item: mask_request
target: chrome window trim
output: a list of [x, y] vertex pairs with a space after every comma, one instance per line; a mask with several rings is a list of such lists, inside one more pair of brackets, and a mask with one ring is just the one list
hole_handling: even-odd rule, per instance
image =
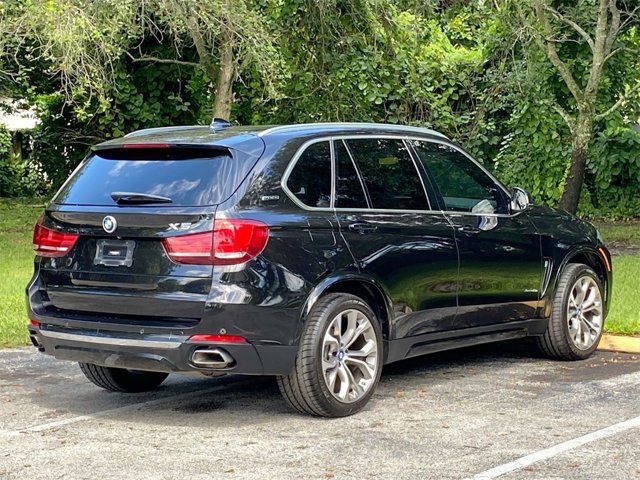
[[[468, 216], [501, 217], [508, 218], [516, 216], [523, 212], [518, 212], [514, 214], [508, 213], [481, 213], [441, 210], [415, 210], [393, 209], [355, 208], [342, 208], [310, 207], [299, 201], [291, 191], [287, 188], [286, 183], [290, 174], [302, 153], [312, 144], [324, 141], [331, 141], [362, 138], [384, 138], [405, 140], [408, 141], [413, 140], [439, 143], [452, 148], [461, 153], [475, 164], [490, 177], [503, 192], [509, 197], [509, 193], [503, 185], [481, 165], [463, 150], [447, 141], [442, 141], [409, 135], [371, 134], [354, 134], [352, 135], [336, 135], [319, 137], [307, 141], [301, 145], [292, 158], [284, 172], [280, 183], [281, 187], [289, 199], [300, 208], [308, 211], [331, 212], [352, 212], [356, 213], [360, 212], [371, 213], [406, 213], [437, 214], [450, 216], [461, 215]], [[334, 197], [334, 191], [330, 194]], [[428, 194], [427, 201], [429, 201]]]
[[[436, 214], [440, 215], [444, 214], [450, 217], [463, 216], [492, 217], [509, 217], [509, 218], [517, 216], [517, 214], [482, 213], [435, 210], [414, 210], [392, 209], [378, 209], [356, 208], [335, 208], [331, 211], [339, 212], [370, 213], [408, 213], [431, 214]], [[330, 209], [324, 209], [326, 212], [330, 211]]]
[[[305, 210], [312, 211], [331, 211], [354, 210], [348, 209], [337, 208], [333, 206], [335, 195], [335, 154], [333, 142], [342, 140], [355, 167], [365, 194], [366, 201], [370, 204], [366, 189], [364, 187], [362, 177], [347, 144], [344, 140], [355, 139], [369, 139], [374, 138], [393, 139], [402, 141], [421, 183], [427, 204], [431, 209], [431, 204], [422, 177], [409, 148], [405, 145], [408, 139], [421, 139], [420, 137], [416, 137], [401, 135], [379, 134], [358, 134], [354, 135], [347, 135], [327, 136], [315, 138], [307, 141], [300, 146], [290, 161], [282, 176], [280, 184], [282, 189], [290, 200], [299, 207]], [[329, 208], [321, 207], [312, 207], [305, 204], [299, 200], [287, 186], [287, 182], [291, 173], [305, 150], [315, 143], [319, 143], [324, 141], [330, 141], [330, 147], [332, 167], [331, 205]], [[394, 212], [401, 211], [406, 212], [415, 210], [383, 209], [368, 208], [363, 210], [376, 211], [385, 211]], [[432, 211], [430, 210], [419, 210], [422, 211]]]

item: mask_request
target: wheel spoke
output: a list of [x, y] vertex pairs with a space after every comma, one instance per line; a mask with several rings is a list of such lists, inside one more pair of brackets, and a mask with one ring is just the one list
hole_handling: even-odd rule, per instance
[[569, 298], [569, 306], [575, 310], [578, 306], [576, 299], [575, 293], [572, 289], [572, 291]]
[[598, 335], [600, 330], [599, 326], [594, 325], [591, 320], [584, 316], [581, 319], [584, 324], [585, 324], [589, 331], [595, 335]]
[[574, 317], [569, 322], [569, 333], [574, 342], [578, 339], [577, 338], [580, 328], [579, 325], [579, 321]]
[[345, 332], [342, 335], [341, 342], [343, 346], [351, 343], [357, 336], [356, 334], [358, 326], [358, 312], [354, 310], [350, 310], [346, 315], [346, 319], [347, 323]]
[[323, 342], [325, 347], [330, 347], [330, 352], [334, 352], [335, 351], [339, 348], [340, 344], [339, 339], [334, 336], [331, 332], [330, 328], [325, 334]]
[[338, 392], [335, 392], [338, 397], [343, 400], [346, 400], [347, 395], [349, 391], [350, 387], [349, 375], [347, 373], [347, 368], [342, 364], [337, 367], [337, 375], [340, 380], [340, 388]]
[[357, 350], [349, 350], [346, 352], [348, 357], [352, 358], [355, 357], [367, 357], [373, 353], [376, 349], [376, 345], [375, 340], [370, 339], [361, 349]]
[[346, 364], [343, 367], [347, 376], [349, 380], [349, 384], [350, 390], [353, 390], [356, 398], [358, 398], [364, 393], [362, 387], [355, 379], [352, 372]]
[[582, 318], [581, 320], [582, 344], [584, 348], [588, 348], [590, 344], [591, 338], [591, 332], [588, 325], [587, 324]]
[[582, 304], [584, 300], [586, 291], [585, 290], [585, 283], [583, 279], [579, 279], [576, 283], [574, 287], [575, 297], [575, 302], [577, 306], [583, 305]]
[[331, 335], [338, 341], [338, 345], [340, 345], [342, 341], [342, 314], [338, 314], [334, 319], [332, 323], [332, 329], [331, 327], [332, 332]]
[[375, 369], [371, 366], [365, 361], [360, 359], [347, 356], [344, 361], [348, 364], [352, 365], [359, 369], [363, 376], [367, 380], [372, 379], [375, 373]]
[[334, 369], [326, 373], [327, 385], [329, 389], [332, 393], [335, 393], [335, 388], [336, 380], [338, 376], [338, 368], [334, 368]]
[[367, 330], [371, 327], [369, 323], [367, 322], [361, 322], [358, 326], [353, 335], [349, 341], [345, 341], [344, 348], [347, 349]]
[[325, 372], [330, 369], [335, 368], [338, 364], [339, 363], [336, 357], [332, 356], [328, 359], [323, 359], [322, 364], [322, 368], [324, 372]]
[[585, 297], [582, 303], [581, 308], [583, 308], [592, 304], [595, 300], [595, 298], [597, 294], [596, 290], [593, 286], [589, 286], [586, 292]]
[[601, 304], [599, 301], [595, 301], [587, 307], [583, 307], [582, 312], [583, 314], [589, 312], [593, 311], [595, 310], [599, 316], [600, 312], [601, 314]]
[[576, 330], [575, 337], [574, 337], [576, 345], [581, 345], [582, 341], [582, 329], [583, 331], [582, 323], [579, 318], [576, 318], [575, 322], [576, 326]]

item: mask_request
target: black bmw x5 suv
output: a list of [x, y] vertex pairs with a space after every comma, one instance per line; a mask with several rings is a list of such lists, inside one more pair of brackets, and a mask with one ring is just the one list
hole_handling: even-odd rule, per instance
[[426, 129], [377, 124], [316, 124], [269, 127], [233, 127], [216, 120], [210, 127], [183, 127], [143, 130], [96, 146], [57, 193], [34, 228], [35, 253], [34, 276], [26, 289], [31, 340], [41, 352], [78, 363], [90, 381], [108, 390], [131, 392], [155, 388], [172, 372], [228, 373], [275, 376], [286, 401], [299, 411], [318, 416], [346, 416], [362, 409], [375, 391], [383, 365], [417, 355], [481, 343], [534, 336], [545, 355], [572, 361], [590, 356], [599, 342], [610, 297], [612, 276], [609, 253], [594, 226], [562, 211], [531, 205], [522, 189], [508, 190], [465, 151], [442, 134]]

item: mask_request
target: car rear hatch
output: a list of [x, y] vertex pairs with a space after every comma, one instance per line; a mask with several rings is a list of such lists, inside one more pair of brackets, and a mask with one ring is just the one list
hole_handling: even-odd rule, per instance
[[[36, 243], [41, 243], [37, 291], [31, 295], [31, 305], [35, 313], [70, 320], [165, 326], [173, 328], [189, 327], [199, 323], [211, 285], [213, 265], [201, 256], [207, 254], [201, 239], [210, 239], [217, 205], [230, 197], [246, 177], [259, 158], [224, 146], [147, 143], [138, 142], [112, 145], [97, 149], [80, 165], [54, 198], [36, 227]], [[60, 235], [67, 235], [72, 246], [65, 251]]]

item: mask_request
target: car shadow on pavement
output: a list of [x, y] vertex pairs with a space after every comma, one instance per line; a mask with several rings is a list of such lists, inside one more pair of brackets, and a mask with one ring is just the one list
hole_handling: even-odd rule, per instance
[[447, 369], [457, 368], [474, 364], [478, 365], [489, 362], [502, 362], [507, 363], [531, 361], [540, 361], [542, 357], [534, 343], [529, 339], [524, 339], [486, 344], [419, 356], [404, 360], [385, 366], [382, 373], [383, 377], [393, 377], [405, 375], [413, 375], [430, 371], [437, 372]]
[[[172, 375], [165, 384], [153, 392], [130, 394], [106, 392], [87, 384], [77, 389], [69, 388], [66, 395], [74, 397], [60, 406], [61, 394], [47, 395], [47, 386], [43, 386], [31, 400], [47, 410], [64, 411], [66, 415], [84, 415], [92, 413], [91, 405], [100, 406], [95, 411], [109, 410], [135, 404], [141, 408], [110, 414], [109, 419], [122, 418], [132, 422], [132, 416], [137, 417], [135, 421], [168, 424], [190, 423], [189, 417], [201, 419], [203, 414], [212, 421], [228, 424], [252, 424], [272, 421], [274, 416], [294, 416], [299, 415], [287, 406], [281, 397], [274, 377], [229, 376], [213, 378]], [[434, 381], [443, 382], [448, 380], [443, 373], [449, 371], [466, 375], [473, 375], [473, 367], [492, 362], [492, 368], [498, 368], [502, 364], [508, 365], [516, 362], [539, 361], [540, 357], [533, 345], [526, 341], [512, 341], [468, 348], [422, 356], [388, 365], [383, 369], [381, 382], [374, 398], [374, 408], [376, 396], [383, 396], [402, 384], [410, 383], [414, 388], [421, 388]], [[164, 398], [166, 402], [146, 404]], [[77, 382], [85, 382], [84, 378], [78, 375]], [[172, 399], [187, 393], [189, 397]]]

